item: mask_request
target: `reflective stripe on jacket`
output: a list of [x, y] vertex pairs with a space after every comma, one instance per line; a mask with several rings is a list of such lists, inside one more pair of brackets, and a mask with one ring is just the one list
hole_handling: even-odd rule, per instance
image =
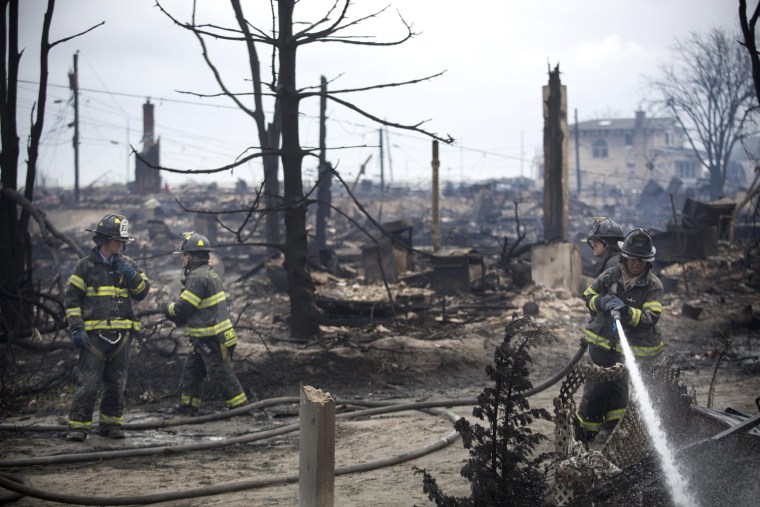
[[613, 327], [613, 320], [610, 315], [602, 311], [595, 305], [601, 295], [615, 294], [631, 309], [631, 317], [623, 323], [623, 329], [633, 352], [638, 357], [651, 357], [659, 355], [665, 347], [660, 333], [656, 326], [662, 312], [661, 298], [663, 293], [662, 282], [649, 270], [625, 290], [623, 282], [621, 268], [619, 265], [603, 272], [583, 294], [587, 308], [595, 315], [584, 331], [584, 339], [589, 345], [622, 353], [617, 334]]
[[197, 338], [220, 337], [227, 347], [231, 347], [237, 343], [237, 337], [229, 317], [229, 311], [221, 278], [207, 263], [189, 267], [182, 291], [177, 301], [169, 304], [168, 312], [171, 317], [177, 317], [185, 322], [185, 334], [190, 337]]
[[66, 315], [70, 329], [81, 327], [88, 331], [99, 330], [139, 330], [141, 326], [134, 314], [131, 299], [142, 300], [148, 295], [150, 283], [145, 275], [130, 258], [123, 259], [136, 269], [136, 273], [131, 279], [127, 279], [113, 269], [111, 265], [103, 261], [97, 246], [87, 256], [78, 262], [66, 288], [65, 299]]

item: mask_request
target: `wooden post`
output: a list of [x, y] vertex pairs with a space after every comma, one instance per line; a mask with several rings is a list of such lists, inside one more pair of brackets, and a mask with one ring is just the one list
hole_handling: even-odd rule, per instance
[[438, 146], [438, 140], [433, 140], [432, 157], [432, 229], [431, 233], [433, 250], [435, 253], [441, 249], [441, 238], [439, 212], [439, 170], [440, 164]]
[[565, 86], [561, 85], [559, 65], [549, 72], [549, 85], [543, 87], [544, 133], [544, 189], [543, 204], [544, 240], [548, 242], [555, 241], [567, 241], [568, 235], [568, 203], [569, 199], [568, 182], [568, 158], [567, 95]]
[[300, 437], [299, 460], [299, 507], [332, 507], [334, 503], [335, 436], [335, 402], [330, 394], [310, 386], [302, 386], [300, 397]]

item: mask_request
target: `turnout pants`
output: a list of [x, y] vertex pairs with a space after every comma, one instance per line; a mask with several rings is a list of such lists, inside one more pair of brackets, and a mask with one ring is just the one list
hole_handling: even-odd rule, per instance
[[131, 338], [131, 332], [102, 332], [103, 339], [98, 331], [91, 331], [89, 335], [89, 346], [81, 350], [79, 355], [77, 387], [69, 413], [68, 428], [87, 432], [91, 429], [95, 404], [102, 384], [102, 393], [99, 422], [101, 427], [112, 425], [119, 426], [123, 423], [123, 415], [125, 407], [125, 394]]
[[247, 397], [230, 364], [231, 351], [215, 337], [208, 337], [195, 339], [184, 365], [181, 390], [182, 389], [181, 401], [182, 405], [200, 408], [203, 394], [205, 377], [209, 376], [211, 381], [220, 387], [228, 408], [234, 408], [247, 403]]
[[591, 379], [587, 380], [584, 386], [582, 398], [577, 412], [577, 416], [580, 427], [586, 434], [592, 440], [603, 426], [609, 429], [613, 428], [624, 414], [628, 401], [628, 378], [618, 378], [613, 380]]

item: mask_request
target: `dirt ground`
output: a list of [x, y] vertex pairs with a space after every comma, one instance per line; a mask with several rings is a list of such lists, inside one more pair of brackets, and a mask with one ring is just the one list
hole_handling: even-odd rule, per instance
[[[235, 367], [242, 381], [261, 401], [278, 397], [299, 397], [299, 385], [310, 385], [330, 393], [338, 402], [339, 415], [352, 408], [351, 402], [390, 400], [396, 401], [473, 400], [487, 384], [484, 371], [504, 334], [505, 325], [529, 302], [537, 303], [540, 312], [532, 318], [558, 338], [555, 344], [533, 349], [532, 382], [537, 384], [559, 370], [575, 353], [586, 314], [581, 299], [565, 291], [533, 286], [501, 294], [505, 308], [478, 312], [464, 310], [445, 318], [407, 314], [404, 322], [380, 321], [360, 327], [326, 326], [320, 343], [300, 344], [288, 340], [279, 317], [287, 315], [286, 297], [271, 294], [248, 301], [263, 316], [255, 332], [242, 331]], [[699, 405], [706, 406], [714, 382], [713, 407], [722, 410], [728, 407], [751, 414], [757, 413], [756, 398], [760, 397], [760, 294], [748, 282], [738, 251], [722, 249], [721, 257], [687, 264], [688, 295], [682, 283], [665, 295], [660, 326], [668, 347], [666, 354], [678, 353], [678, 364], [696, 368], [686, 373], [683, 381]], [[60, 464], [4, 466], [1, 471], [24, 476], [33, 487], [56, 493], [97, 497], [146, 495], [277, 477], [293, 477], [298, 471], [298, 433], [292, 432], [262, 440], [208, 450]], [[84, 444], [66, 442], [61, 431], [0, 431], [0, 461], [64, 454], [212, 442], [297, 422], [298, 403], [282, 403], [227, 420], [159, 429], [129, 431], [127, 440], [113, 441], [92, 434]], [[335, 505], [362, 506], [432, 505], [422, 490], [421, 477], [413, 472], [413, 466], [428, 470], [448, 495], [468, 496], [470, 486], [458, 473], [469, 457], [459, 439], [439, 451], [398, 464], [335, 477]], [[436, 443], [453, 430], [449, 418], [417, 411], [406, 411], [356, 419], [339, 419], [336, 425], [336, 467], [342, 467], [394, 456]], [[168, 506], [298, 505], [298, 484], [291, 479], [288, 483], [208, 496], [157, 503]], [[23, 415], [4, 414], [3, 425], [54, 425], [63, 422], [72, 390], [64, 389], [30, 398]], [[172, 418], [167, 410], [177, 399], [155, 397], [148, 389], [130, 403], [126, 416], [129, 424]], [[531, 405], [553, 411], [552, 401], [560, 389], [558, 384], [530, 398]], [[164, 363], [166, 384], [176, 384], [180, 357]], [[684, 301], [703, 309], [698, 321], [680, 313]], [[26, 497], [13, 504], [20, 506], [45, 506], [59, 503]], [[458, 416], [471, 417], [472, 406], [455, 406], [447, 409]], [[683, 276], [682, 267], [672, 265], [662, 273], [677, 280]], [[716, 375], [715, 366], [728, 337], [732, 343]], [[553, 424], [543, 422], [534, 428], [552, 438]], [[206, 406], [210, 413], [222, 407], [217, 399]], [[133, 351], [133, 361], [145, 357], [142, 350]], [[233, 314], [244, 303], [233, 302]], [[130, 385], [140, 384], [140, 378], [130, 378]]]

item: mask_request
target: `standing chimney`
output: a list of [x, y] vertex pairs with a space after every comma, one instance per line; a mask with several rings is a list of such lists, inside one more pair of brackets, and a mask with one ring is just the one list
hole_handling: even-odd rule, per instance
[[137, 158], [135, 164], [135, 190], [142, 194], [159, 193], [161, 190], [161, 179], [160, 172], [156, 169], [160, 164], [160, 142], [155, 139], [154, 134], [155, 127], [154, 122], [154, 106], [148, 98], [143, 105], [143, 147], [142, 151]]
[[151, 148], [154, 142], [154, 106], [148, 98], [143, 105], [143, 150], [146, 151]]

